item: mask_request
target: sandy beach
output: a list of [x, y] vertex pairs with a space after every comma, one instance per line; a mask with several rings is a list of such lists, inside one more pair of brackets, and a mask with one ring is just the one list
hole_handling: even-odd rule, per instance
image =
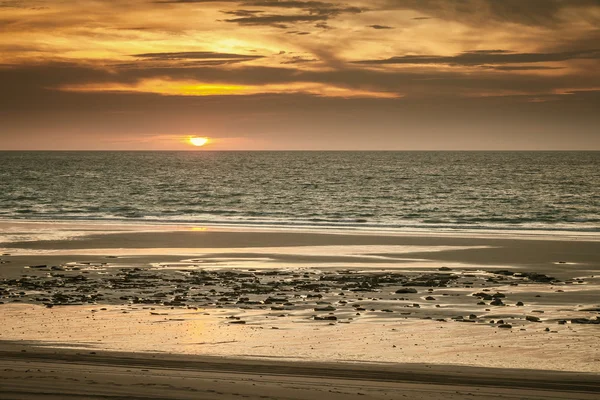
[[[595, 235], [567, 236], [544, 234], [516, 235], [479, 233], [441, 234], [341, 231], [304, 231], [164, 225], [4, 222], [1, 229], [0, 283], [2, 390], [10, 398], [102, 398], [237, 398], [312, 398], [325, 395], [329, 398], [496, 398], [594, 398], [599, 391], [600, 355], [597, 344], [600, 337], [600, 243]], [[69, 378], [77, 379], [78, 385], [68, 385]]]

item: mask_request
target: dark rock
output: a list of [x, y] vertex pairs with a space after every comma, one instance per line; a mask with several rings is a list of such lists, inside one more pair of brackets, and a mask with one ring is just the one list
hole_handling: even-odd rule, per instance
[[535, 316], [526, 316], [526, 320], [532, 322], [541, 322], [539, 318]]
[[337, 319], [337, 317], [332, 315], [328, 316], [313, 316], [314, 320], [332, 321], [336, 321]]
[[490, 302], [490, 305], [497, 306], [504, 306], [505, 304], [498, 298], [494, 299], [494, 300]]
[[323, 307], [318, 307], [314, 308], [314, 311], [324, 312], [331, 311], [335, 311], [336, 309], [336, 308], [330, 305], [329, 306]]
[[598, 318], [595, 319], [595, 320], [584, 318], [578, 318], [574, 319], [571, 319], [571, 323], [574, 324], [600, 324], [600, 319]]
[[406, 294], [415, 293], [419, 292], [415, 289], [413, 288], [403, 288], [396, 290], [395, 294]]

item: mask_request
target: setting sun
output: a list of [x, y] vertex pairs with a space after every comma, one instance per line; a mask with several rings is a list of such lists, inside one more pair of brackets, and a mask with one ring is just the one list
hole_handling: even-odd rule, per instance
[[209, 139], [206, 137], [190, 137], [189, 140], [190, 144], [199, 147], [203, 146], [208, 143]]

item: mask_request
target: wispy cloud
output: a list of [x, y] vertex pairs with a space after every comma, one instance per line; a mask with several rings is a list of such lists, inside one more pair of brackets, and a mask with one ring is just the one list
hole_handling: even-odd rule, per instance
[[552, 62], [557, 62], [578, 59], [600, 59], [600, 49], [551, 53], [521, 53], [504, 50], [481, 50], [467, 51], [454, 56], [424, 55], [409, 55], [392, 57], [383, 59], [353, 61], [357, 64], [373, 65], [400, 64], [439, 64], [469, 66], [474, 66], [492, 64], [518, 64]]

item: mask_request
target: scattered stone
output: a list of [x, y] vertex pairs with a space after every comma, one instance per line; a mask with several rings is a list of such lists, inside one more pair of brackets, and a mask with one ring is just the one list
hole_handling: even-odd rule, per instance
[[579, 318], [571, 319], [571, 323], [574, 324], [600, 324], [600, 318], [597, 317], [595, 320], [584, 318]]
[[336, 308], [332, 306], [328, 306], [324, 307], [318, 307], [314, 308], [314, 311], [323, 312], [336, 311]]
[[415, 289], [413, 288], [402, 288], [395, 291], [396, 294], [408, 294], [415, 293], [419, 292]]
[[336, 316], [330, 315], [328, 316], [314, 316], [313, 318], [314, 320], [327, 321], [337, 321], [338, 318]]

